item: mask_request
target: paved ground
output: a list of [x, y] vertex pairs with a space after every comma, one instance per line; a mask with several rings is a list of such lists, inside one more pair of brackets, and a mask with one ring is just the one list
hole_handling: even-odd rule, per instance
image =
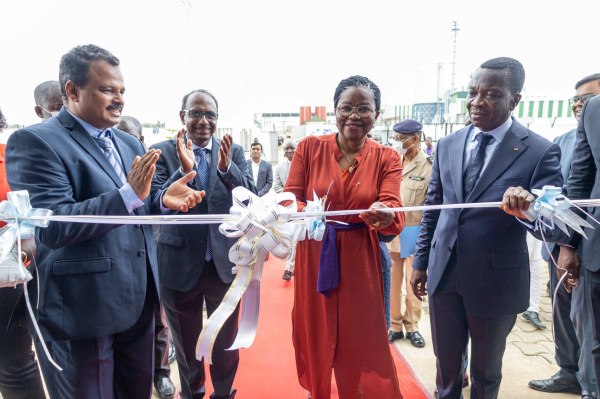
[[[545, 263], [542, 263], [542, 280], [543, 284], [540, 311], [540, 320], [549, 327], [544, 330], [539, 330], [518, 315], [516, 324], [508, 338], [508, 342], [503, 361], [503, 378], [499, 398], [524, 398], [533, 399], [540, 398], [551, 399], [576, 398], [578, 395], [562, 394], [550, 394], [536, 391], [528, 387], [528, 382], [533, 379], [547, 379], [558, 370], [554, 357], [554, 346], [551, 328], [551, 306], [550, 297], [546, 290], [545, 285], [548, 280], [548, 271]], [[420, 323], [419, 328], [426, 341], [426, 346], [420, 349], [413, 347], [407, 339], [397, 341], [396, 345], [419, 377], [426, 388], [433, 394], [435, 387], [435, 358], [431, 341], [431, 332], [429, 320], [429, 306], [427, 302], [423, 306], [423, 317]], [[466, 387], [463, 391], [465, 398], [470, 398], [470, 389]]]

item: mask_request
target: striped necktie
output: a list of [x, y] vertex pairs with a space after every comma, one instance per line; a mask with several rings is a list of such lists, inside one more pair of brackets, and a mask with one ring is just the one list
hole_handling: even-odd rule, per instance
[[118, 153], [114, 147], [112, 140], [112, 133], [110, 129], [106, 129], [104, 130], [99, 130], [98, 135], [94, 137], [95, 140], [102, 150], [122, 182], [123, 184], [127, 184], [127, 178], [123, 170], [120, 158]]
[[[201, 147], [194, 147], [194, 153], [196, 157], [196, 160], [198, 172], [198, 176], [204, 189], [207, 194], [208, 192], [209, 183], [210, 177], [210, 167], [206, 158], [206, 154], [207, 150]], [[210, 239], [210, 230], [208, 229], [207, 241], [207, 245], [205, 259], [206, 261], [210, 261], [212, 258], [212, 251]]]

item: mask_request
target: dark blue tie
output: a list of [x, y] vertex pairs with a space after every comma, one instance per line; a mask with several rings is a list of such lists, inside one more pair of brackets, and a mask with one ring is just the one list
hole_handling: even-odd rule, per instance
[[[198, 176], [203, 187], [205, 192], [208, 193], [208, 189], [210, 176], [210, 167], [206, 158], [207, 149], [199, 147], [195, 147], [194, 152], [196, 159], [198, 172]], [[212, 258], [212, 252], [210, 240], [210, 230], [208, 230], [207, 241], [207, 245], [205, 259], [206, 261], [210, 261]]]
[[464, 173], [463, 180], [463, 187], [465, 201], [472, 191], [479, 177], [484, 164], [485, 154], [485, 150], [492, 136], [486, 133], [479, 132], [476, 137], [478, 145], [472, 158]]

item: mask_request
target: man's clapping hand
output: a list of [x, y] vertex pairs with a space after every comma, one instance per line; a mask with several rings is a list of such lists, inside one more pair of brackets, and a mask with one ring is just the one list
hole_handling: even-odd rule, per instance
[[164, 193], [162, 199], [163, 206], [172, 210], [185, 212], [202, 202], [202, 199], [205, 195], [205, 191], [195, 191], [186, 184], [195, 177], [196, 172], [192, 171], [176, 181], [172, 183]]
[[219, 151], [218, 160], [218, 168], [222, 173], [226, 173], [229, 165], [231, 161], [231, 156], [233, 140], [232, 136], [230, 134], [226, 134], [221, 140], [221, 146]]
[[187, 144], [185, 144], [184, 139], [186, 131], [184, 127], [178, 132], [176, 145], [178, 158], [179, 158], [182, 171], [186, 174], [193, 170], [195, 162], [195, 156], [193, 150], [192, 141], [188, 139]]
[[149, 194], [154, 173], [156, 168], [155, 164], [159, 158], [161, 151], [159, 150], [151, 149], [146, 154], [141, 157], [137, 155], [132, 165], [132, 168], [127, 177], [127, 181], [140, 200], [144, 201]]

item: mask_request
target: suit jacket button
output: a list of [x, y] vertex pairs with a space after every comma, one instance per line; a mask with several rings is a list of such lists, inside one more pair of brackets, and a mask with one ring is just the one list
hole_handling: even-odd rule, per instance
[[459, 219], [458, 222], [459, 225], [464, 225], [465, 222], [464, 219]]
[[139, 224], [138, 224], [135, 226], [139, 228], [142, 226]]
[[137, 255], [140, 257], [145, 256], [146, 253], [145, 250], [140, 250]]

